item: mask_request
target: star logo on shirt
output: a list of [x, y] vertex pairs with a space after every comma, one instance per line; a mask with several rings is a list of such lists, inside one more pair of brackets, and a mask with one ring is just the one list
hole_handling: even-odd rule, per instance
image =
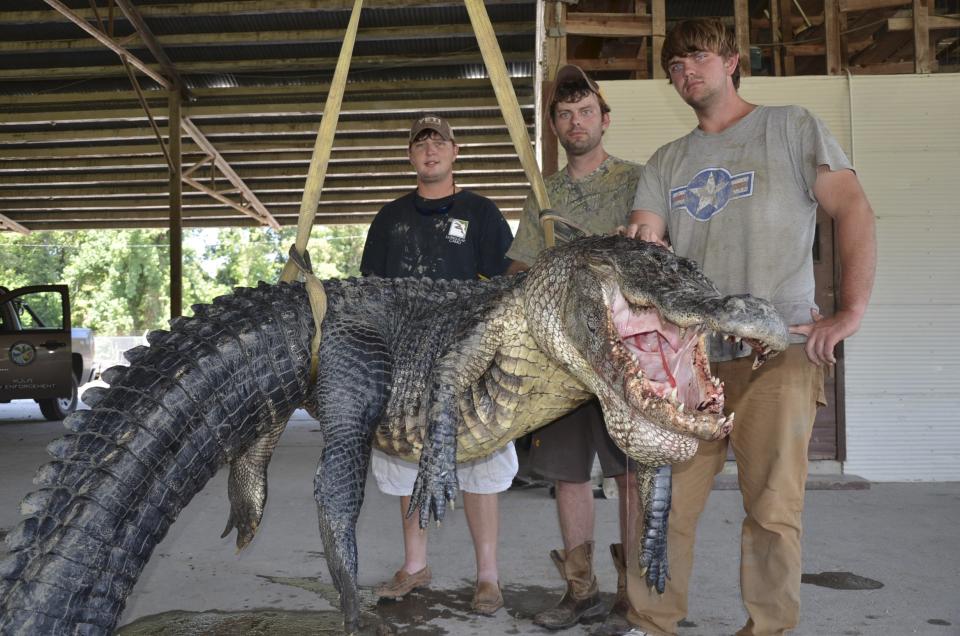
[[722, 168], [708, 168], [697, 173], [686, 185], [671, 189], [670, 193], [671, 209], [684, 210], [696, 220], [705, 221], [722, 211], [731, 200], [751, 196], [753, 192], [754, 171], [734, 175]]

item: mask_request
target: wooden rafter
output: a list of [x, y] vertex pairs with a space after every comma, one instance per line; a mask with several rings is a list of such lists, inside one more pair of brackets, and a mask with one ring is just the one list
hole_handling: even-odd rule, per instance
[[184, 90], [184, 84], [176, 68], [138, 11], [129, 0], [113, 0], [133, 26], [143, 42], [160, 65], [165, 77], [173, 83], [172, 89], [180, 92]]
[[71, 9], [58, 0], [42, 0], [47, 4], [52, 7], [55, 11], [72, 22], [119, 56], [126, 56], [129, 63], [165, 88], [171, 88], [171, 82], [161, 74], [131, 54], [112, 38], [87, 22], [87, 19]]
[[[279, 224], [254, 193], [194, 123], [190, 119], [185, 117], [182, 121], [182, 128], [205, 153], [212, 157], [212, 162], [232, 185], [237, 188], [243, 198], [249, 205], [239, 207], [240, 211], [275, 229], [279, 229]], [[184, 177], [183, 181], [196, 188], [192, 177]], [[203, 191], [213, 196], [212, 192], [205, 189]]]
[[30, 233], [29, 229], [4, 215], [0, 213], [0, 228], [2, 228], [26, 235]]

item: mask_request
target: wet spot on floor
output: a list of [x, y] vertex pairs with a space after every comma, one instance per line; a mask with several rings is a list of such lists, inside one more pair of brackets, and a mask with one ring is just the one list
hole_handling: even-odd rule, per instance
[[870, 590], [883, 588], [884, 584], [875, 580], [844, 571], [838, 571], [836, 572], [823, 572], [816, 574], [812, 574], [806, 573], [802, 574], [802, 583], [810, 584], [833, 589], [848, 590]]
[[[118, 630], [119, 636], [145, 636], [149, 634], [161, 634], [165, 636], [181, 636], [242, 634], [253, 636], [292, 636], [307, 633], [323, 636], [342, 633], [342, 615], [337, 611], [288, 611], [272, 609], [255, 609], [235, 612], [208, 611], [204, 612], [173, 611], [142, 618]], [[450, 632], [449, 621], [469, 623], [474, 627], [481, 627], [484, 617], [473, 614], [470, 609], [474, 588], [472, 581], [464, 581], [463, 586], [452, 589], [429, 589], [416, 591], [399, 601], [377, 600], [369, 588], [361, 588], [361, 636], [390, 636], [398, 634], [417, 636], [442, 636]], [[505, 608], [501, 610], [517, 621], [529, 623], [537, 612], [554, 605], [558, 598], [557, 589], [538, 586], [508, 586], [503, 589]], [[296, 587], [317, 594], [336, 606], [337, 595], [333, 585], [314, 578], [260, 576], [271, 583]], [[613, 594], [602, 594], [603, 602], [612, 604]], [[435, 619], [443, 619], [445, 626], [430, 624]], [[520, 634], [514, 627], [509, 633]]]
[[[310, 633], [319, 636], [343, 634], [342, 616], [336, 611], [323, 612], [264, 610], [255, 610], [240, 612], [220, 612], [216, 611], [196, 612], [172, 611], [141, 618], [117, 630], [118, 636], [145, 636], [161, 634], [165, 636], [195, 636], [199, 635], [222, 636], [241, 634], [248, 636], [292, 636]], [[379, 634], [374, 630], [363, 632], [369, 634]]]
[[947, 620], [939, 619], [928, 619], [927, 622], [928, 624], [942, 626], [950, 626], [953, 624]]

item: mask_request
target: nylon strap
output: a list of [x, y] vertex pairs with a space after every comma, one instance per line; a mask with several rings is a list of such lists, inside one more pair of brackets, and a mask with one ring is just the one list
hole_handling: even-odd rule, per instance
[[315, 333], [311, 343], [310, 384], [315, 384], [319, 363], [319, 350], [322, 333], [321, 328], [327, 305], [325, 292], [321, 282], [313, 273], [307, 249], [310, 233], [314, 223], [336, 131], [359, 22], [362, 0], [355, 0], [325, 105], [312, 156], [300, 209], [296, 241], [289, 251], [289, 258], [282, 272], [279, 280], [287, 282], [295, 280], [299, 274], [303, 276], [315, 325]]
[[[524, 120], [498, 44], [494, 30], [482, 0], [464, 0], [481, 53], [512, 141], [531, 186], [535, 200], [540, 210], [546, 210], [550, 208], [549, 198], [541, 172], [536, 160]], [[555, 243], [553, 221], [551, 217], [545, 217], [541, 219], [547, 247], [553, 247]]]
[[[355, 0], [325, 105], [309, 168], [298, 219], [298, 228], [295, 246], [298, 253], [304, 254], [314, 222], [336, 131], [348, 73], [359, 22], [362, 0]], [[293, 281], [298, 269], [288, 260], [281, 275], [280, 281]]]
[[311, 342], [310, 351], [311, 356], [309, 372], [310, 386], [316, 383], [319, 362], [319, 351], [322, 333], [321, 328], [327, 306], [325, 292], [321, 281], [314, 275], [308, 252], [304, 252], [304, 256], [297, 252], [295, 246], [291, 246], [289, 250], [289, 257], [288, 264], [292, 263], [304, 279], [315, 326], [315, 333]]

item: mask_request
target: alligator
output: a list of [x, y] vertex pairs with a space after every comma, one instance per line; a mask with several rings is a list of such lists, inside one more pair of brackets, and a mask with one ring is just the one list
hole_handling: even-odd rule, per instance
[[371, 446], [420, 462], [411, 511], [423, 524], [441, 520], [457, 489], [456, 462], [484, 455], [598, 396], [612, 439], [638, 466], [644, 529], [638, 556], [649, 584], [662, 590], [666, 569], [666, 517], [669, 506], [669, 465], [692, 457], [700, 440], [718, 439], [731, 431], [733, 416], [723, 415], [723, 387], [710, 373], [704, 342], [711, 332], [751, 344], [758, 364], [787, 346], [787, 326], [769, 302], [749, 296], [725, 296], [690, 262], [659, 246], [620, 237], [588, 237], [545, 251], [527, 273], [484, 281], [354, 279], [322, 281], [327, 298], [316, 380], [310, 381], [310, 341], [316, 331], [303, 283], [262, 284], [193, 308], [193, 316], [173, 319], [168, 330], [151, 332], [147, 345], [127, 351], [128, 366], [113, 367], [102, 374], [109, 387], [86, 390], [83, 400], [92, 407], [66, 418], [67, 435], [47, 447], [54, 460], [40, 467], [34, 481], [40, 488], [22, 499], [21, 510], [26, 517], [7, 537], [10, 554], [0, 565], [0, 634], [110, 634], [144, 565], [181, 510], [219, 468], [228, 463], [231, 510], [224, 536], [236, 528], [238, 548], [248, 544], [258, 528], [267, 496], [266, 466], [292, 411], [304, 405], [320, 423], [324, 444], [315, 480], [319, 525], [330, 575], [339, 593], [346, 632], [359, 629], [356, 532]]

